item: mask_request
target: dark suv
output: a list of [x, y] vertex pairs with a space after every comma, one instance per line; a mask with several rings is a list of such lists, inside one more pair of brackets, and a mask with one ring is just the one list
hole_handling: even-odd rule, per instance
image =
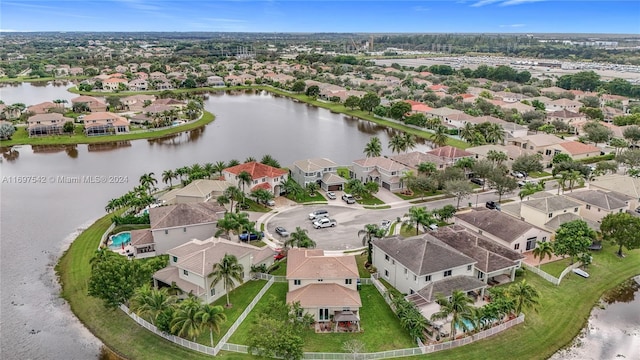
[[486, 208], [491, 209], [495, 209], [500, 210], [500, 204], [493, 201], [489, 201], [487, 202], [486, 203]]
[[475, 184], [482, 186], [484, 185], [484, 180], [480, 178], [472, 178], [470, 181]]

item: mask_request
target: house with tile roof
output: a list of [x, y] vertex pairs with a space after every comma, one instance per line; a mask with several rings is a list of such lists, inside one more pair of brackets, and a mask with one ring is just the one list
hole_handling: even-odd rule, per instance
[[533, 153], [530, 151], [514, 145], [502, 145], [489, 144], [468, 148], [464, 150], [474, 154], [476, 159], [486, 159], [490, 151], [502, 152], [506, 154], [508, 159], [506, 164], [509, 165], [517, 158], [522, 155]]
[[578, 129], [588, 121], [585, 115], [581, 113], [564, 109], [562, 110], [554, 111], [547, 114], [547, 121], [550, 122], [557, 121], [561, 121], [566, 124], [571, 128], [574, 133], [577, 133]]
[[362, 303], [357, 287], [359, 275], [354, 255], [341, 256], [328, 256], [320, 249], [293, 248], [288, 251], [287, 258], [287, 268], [286, 279], [288, 283], [288, 290], [285, 301], [289, 304], [299, 302], [304, 311], [312, 315], [317, 323], [328, 323], [334, 320], [336, 327], [338, 322], [348, 322], [353, 323], [359, 328], [360, 319], [359, 314]]
[[222, 218], [226, 209], [224, 207], [208, 202], [202, 202], [200, 203], [185, 203], [173, 205], [156, 207], [149, 209], [150, 229], [153, 239], [153, 248], [154, 255], [164, 254], [170, 249], [183, 244], [193, 239], [206, 239], [211, 237], [217, 230], [217, 221]]
[[404, 239], [399, 236], [391, 236], [373, 241], [372, 263], [378, 270], [378, 275], [402, 293], [408, 294], [412, 300], [417, 300], [421, 303], [434, 303], [438, 295], [449, 297], [454, 290], [483, 293], [487, 284], [475, 276], [474, 266], [477, 261], [429, 234], [425, 234]]
[[371, 157], [353, 161], [352, 167], [350, 170], [350, 178], [358, 179], [364, 183], [371, 181], [375, 182], [380, 186], [390, 191], [400, 191], [404, 189], [402, 177], [409, 169], [405, 166], [386, 157]]
[[158, 200], [164, 204], [171, 205], [176, 204], [202, 202], [213, 201], [225, 191], [231, 184], [224, 180], [197, 179], [183, 187], [174, 189], [159, 197]]
[[532, 195], [523, 201], [518, 201], [505, 204], [501, 207], [502, 213], [510, 215], [516, 218], [538, 227], [554, 232], [561, 223], [558, 219], [565, 221], [569, 221], [581, 219], [580, 210], [582, 204], [559, 195], [552, 194], [545, 192], [539, 192]]
[[591, 144], [587, 144], [576, 141], [567, 141], [550, 146], [548, 150], [552, 151], [553, 155], [559, 153], [563, 153], [569, 155], [572, 159], [576, 160], [583, 159], [589, 157], [600, 156], [602, 151], [600, 148]]
[[532, 251], [536, 247], [538, 242], [545, 242], [551, 239], [551, 232], [496, 210], [491, 210], [483, 208], [477, 208], [465, 213], [456, 214], [454, 218], [454, 223], [463, 226], [470, 230], [486, 237], [508, 248], [520, 253]]
[[290, 174], [291, 178], [299, 184], [304, 187], [309, 183], [317, 183], [324, 191], [339, 191], [343, 190], [346, 179], [339, 176], [337, 172], [338, 164], [327, 158], [313, 158], [309, 159], [299, 160], [294, 162]]
[[437, 168], [442, 169], [447, 165], [447, 162], [440, 157], [431, 154], [418, 151], [411, 151], [413, 152], [402, 153], [390, 156], [389, 158], [405, 166], [417, 173], [417, 169], [420, 163], [431, 163], [435, 164]]
[[551, 112], [563, 110], [568, 110], [574, 112], [579, 112], [579, 109], [584, 106], [581, 102], [564, 98], [551, 101], [548, 105], [546, 103], [545, 105], [547, 112]]
[[[243, 269], [241, 275], [243, 283], [251, 280], [251, 267], [262, 265], [270, 266], [274, 262], [273, 251], [268, 247], [259, 248], [248, 244], [234, 242], [219, 238], [211, 237], [204, 240], [193, 240], [168, 250], [169, 260], [168, 266], [154, 273], [153, 278], [155, 287], [163, 287], [176, 286], [183, 291], [183, 296], [193, 295], [199, 298], [205, 303], [211, 303], [226, 294], [223, 282], [215, 283], [207, 276], [212, 273], [213, 266], [221, 261], [225, 255], [234, 255]], [[236, 286], [241, 285], [234, 280]]]
[[85, 135], [91, 136], [121, 134], [129, 132], [129, 120], [125, 118], [110, 112], [93, 112], [90, 114], [86, 115], [83, 119]]
[[26, 112], [29, 112], [35, 114], [43, 114], [51, 112], [51, 110], [56, 109], [64, 109], [64, 104], [62, 103], [58, 104], [48, 101], [47, 102], [43, 102], [38, 104], [32, 105], [26, 108]]
[[59, 135], [63, 133], [63, 127], [66, 122], [73, 122], [73, 118], [68, 118], [59, 113], [45, 113], [33, 115], [26, 120], [28, 125], [27, 130], [30, 137], [52, 135]]
[[[224, 169], [222, 173], [225, 180], [235, 186], [244, 191], [245, 194], [249, 194], [253, 191], [259, 189], [264, 189], [269, 191], [276, 196], [280, 195], [282, 191], [282, 183], [287, 181], [289, 175], [288, 171], [253, 161]], [[245, 184], [244, 187], [238, 175], [243, 172], [247, 172], [251, 177], [251, 184]]]
[[626, 212], [629, 208], [629, 204], [632, 198], [626, 195], [617, 193], [607, 192], [599, 190], [580, 190], [569, 193], [565, 193], [564, 196], [577, 202], [583, 204], [580, 208], [580, 215], [585, 218], [593, 221], [600, 222], [606, 215]]
[[444, 165], [445, 168], [449, 166], [453, 166], [459, 160], [465, 158], [473, 158], [476, 156], [474, 154], [465, 150], [450, 146], [446, 146], [438, 147], [434, 149], [427, 152], [426, 153], [432, 156], [439, 158]]
[[86, 103], [89, 108], [91, 112], [101, 112], [106, 111], [107, 105], [103, 102], [95, 97], [82, 95], [71, 99], [71, 103], [73, 104]]

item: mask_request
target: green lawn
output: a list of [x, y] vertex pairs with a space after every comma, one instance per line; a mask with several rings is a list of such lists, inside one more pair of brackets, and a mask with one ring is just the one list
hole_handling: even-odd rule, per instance
[[547, 172], [541, 171], [543, 172], [532, 172], [527, 175], [532, 178], [537, 178], [548, 177], [552, 175], [552, 174]]
[[121, 232], [135, 230], [142, 229], [146, 229], [150, 228], [150, 224], [132, 224], [128, 225], [120, 225], [115, 227], [108, 235], [112, 235], [117, 234]]
[[312, 197], [306, 192], [298, 199], [293, 198], [290, 194], [287, 194], [286, 197], [291, 200], [301, 204], [315, 202], [324, 202], [326, 203], [327, 201], [320, 192], [316, 192], [314, 196]]
[[366, 252], [362, 253], [362, 250], [360, 250], [361, 254], [355, 256], [356, 261], [360, 278], [369, 278], [371, 277], [371, 273], [365, 268], [365, 264], [367, 260], [367, 257]]
[[66, 135], [46, 136], [30, 138], [25, 128], [20, 127], [12, 137], [12, 139], [7, 141], [0, 141], [0, 146], [25, 145], [62, 145], [102, 143], [133, 140], [160, 138], [169, 135], [196, 129], [212, 122], [215, 118], [213, 114], [205, 111], [204, 115], [200, 120], [187, 124], [168, 128], [161, 130], [118, 135], [100, 136], [86, 136], [82, 133], [76, 131], [74, 135]]
[[272, 210], [270, 207], [260, 204], [251, 199], [245, 199], [245, 207], [247, 208], [243, 209], [243, 210], [255, 212], [260, 212], [264, 213], [268, 212]]
[[342, 177], [346, 179], [349, 179], [349, 169], [346, 167], [338, 167], [337, 170], [337, 174]]
[[286, 276], [287, 265], [286, 258], [280, 261], [276, 261], [273, 265], [278, 264], [278, 267], [274, 270], [270, 272], [271, 275], [278, 276]]
[[357, 201], [356, 199], [357, 203], [367, 206], [385, 205], [383, 204], [385, 204], [382, 200], [372, 195], [368, 195], [370, 196], [365, 196], [358, 200]]
[[[343, 343], [351, 339], [358, 339], [365, 344], [365, 352], [374, 352], [395, 349], [408, 348], [417, 346], [400, 326], [399, 321], [373, 285], [363, 285], [360, 294], [363, 305], [361, 309], [361, 327], [364, 331], [360, 333], [342, 333], [316, 334], [314, 330], [310, 329], [304, 332], [303, 336], [305, 344], [304, 349], [310, 352], [342, 352]], [[243, 344], [251, 336], [250, 329], [257, 316], [268, 304], [271, 295], [284, 300], [287, 292], [288, 284], [275, 282], [251, 313], [230, 339], [230, 343]]]
[[[247, 282], [230, 292], [229, 299], [232, 305], [231, 309], [226, 307], [226, 295], [220, 298], [214, 302], [214, 305], [219, 305], [224, 308], [224, 312], [227, 317], [227, 321], [220, 326], [220, 334], [214, 334], [214, 344], [217, 344], [221, 337], [225, 335], [225, 334], [244, 310], [266, 284], [266, 280], [257, 280]], [[197, 338], [197, 342], [204, 345], [211, 346], [209, 331], [205, 331]]]
[[570, 258], [566, 258], [564, 259], [558, 260], [550, 263], [542, 264], [540, 268], [547, 273], [557, 278], [559, 277], [566, 267], [570, 265]]
[[[416, 230], [415, 226], [410, 227], [402, 225], [400, 229], [400, 236], [404, 237], [404, 238], [416, 236]], [[417, 232], [419, 233], [418, 235], [423, 233], [422, 229]]]

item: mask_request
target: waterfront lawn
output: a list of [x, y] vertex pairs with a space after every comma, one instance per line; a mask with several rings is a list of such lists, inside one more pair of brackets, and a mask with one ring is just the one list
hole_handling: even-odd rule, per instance
[[[416, 346], [406, 331], [402, 329], [398, 319], [375, 288], [371, 285], [362, 285], [360, 293], [363, 305], [360, 311], [361, 326], [364, 331], [360, 333], [340, 333], [318, 334], [312, 329], [306, 330], [303, 334], [304, 344], [304, 350], [312, 352], [343, 352], [343, 343], [354, 338], [361, 341], [365, 344], [365, 352], [374, 352], [395, 349], [410, 348]], [[242, 344], [251, 336], [250, 332], [252, 324], [257, 320], [258, 315], [265, 310], [272, 296], [284, 301], [288, 287], [287, 283], [274, 283], [230, 339], [229, 343]]]
[[160, 130], [155, 130], [117, 135], [99, 136], [86, 136], [81, 132], [74, 131], [74, 135], [61, 135], [36, 137], [30, 138], [27, 133], [25, 127], [19, 127], [15, 134], [13, 135], [11, 140], [4, 141], [0, 141], [0, 146], [25, 145], [61, 145], [82, 144], [101, 143], [122, 141], [160, 138], [165, 136], [195, 129], [205, 125], [211, 122], [215, 119], [214, 115], [206, 111], [201, 119], [194, 122], [183, 125], [167, 128]]
[[[229, 300], [232, 305], [231, 309], [226, 307], [226, 296], [223, 296], [215, 301], [212, 305], [218, 305], [223, 307], [227, 320], [220, 327], [220, 334], [213, 334], [214, 344], [217, 344], [218, 342], [225, 334], [244, 310], [266, 284], [266, 280], [253, 280], [245, 283], [229, 293]], [[211, 346], [210, 335], [208, 330], [206, 330], [197, 338], [197, 342], [207, 346]]]
[[570, 265], [571, 260], [568, 256], [567, 258], [544, 264], [541, 265], [540, 269], [549, 274], [557, 278], [559, 277], [564, 269]]
[[626, 251], [624, 259], [618, 258], [615, 253], [618, 247], [603, 242], [603, 250], [593, 253], [593, 264], [586, 269], [590, 276], [587, 280], [570, 272], [557, 287], [529, 271], [525, 272], [524, 278], [540, 292], [541, 296], [538, 312], [527, 310], [525, 323], [485, 340], [447, 351], [430, 354], [429, 359], [465, 360], [469, 359], [486, 358], [489, 353], [493, 359], [547, 359], [559, 349], [570, 345], [573, 339], [586, 324], [591, 310], [605, 291], [633, 276], [640, 274], [640, 250]]

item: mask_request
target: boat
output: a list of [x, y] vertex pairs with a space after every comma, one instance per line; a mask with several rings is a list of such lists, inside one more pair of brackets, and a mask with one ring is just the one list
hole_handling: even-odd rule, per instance
[[572, 270], [576, 274], [585, 278], [588, 278], [589, 276], [589, 274], [583, 270], [582, 270], [578, 268]]

